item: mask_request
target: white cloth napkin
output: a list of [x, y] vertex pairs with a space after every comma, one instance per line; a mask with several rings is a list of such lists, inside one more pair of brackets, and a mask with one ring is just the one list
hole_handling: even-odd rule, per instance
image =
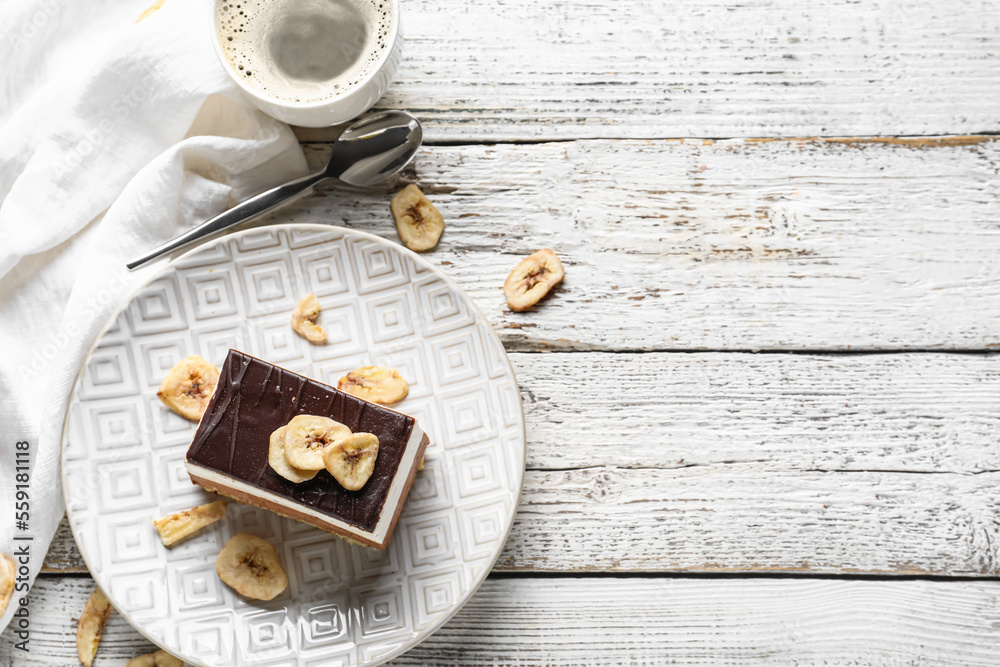
[[[22, 0], [0, 4], [0, 537], [0, 551], [12, 554], [26, 543], [14, 537], [32, 537], [29, 581], [34, 581], [63, 512], [60, 466], [61, 434], [68, 398], [78, 371], [98, 333], [127, 296], [165, 263], [166, 258], [129, 274], [125, 262], [245, 198], [306, 171], [305, 159], [290, 129], [249, 106], [217, 60], [211, 43], [213, 2], [206, 0], [167, 0], [160, 10], [135, 23], [152, 0]], [[15, 448], [18, 441], [30, 442], [30, 514], [27, 531], [15, 525]], [[17, 592], [0, 624], [6, 628], [23, 593]]]

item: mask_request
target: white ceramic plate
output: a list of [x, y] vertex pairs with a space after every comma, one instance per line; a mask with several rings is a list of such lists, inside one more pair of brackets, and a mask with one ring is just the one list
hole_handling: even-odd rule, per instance
[[[170, 652], [194, 665], [332, 666], [382, 663], [414, 646], [449, 619], [474, 593], [497, 559], [513, 521], [525, 465], [524, 421], [516, 380], [504, 350], [482, 314], [459, 288], [424, 260], [396, 244], [368, 234], [321, 225], [291, 224], [236, 233], [184, 255], [131, 297], [97, 342], [78, 378], [67, 416], [63, 449], [64, 485], [70, 525], [89, 569], [116, 609], [139, 631]], [[344, 372], [372, 363], [397, 367], [410, 383], [410, 396], [395, 407], [416, 417], [431, 437], [424, 470], [418, 474], [388, 549], [382, 552], [350, 544], [307, 525], [233, 501], [224, 519], [170, 550], [161, 544], [151, 519], [209, 501], [214, 497], [191, 484], [181, 462], [197, 426], [169, 411], [155, 396], [164, 374], [178, 359], [197, 353], [220, 367], [230, 346], [334, 386]], [[215, 571], [215, 557], [229, 538], [242, 530], [257, 534], [274, 544], [289, 576], [289, 588], [272, 602], [244, 599], [222, 583]], [[289, 315], [301, 296], [315, 291], [323, 307], [320, 321], [329, 333], [328, 345], [313, 346], [290, 330]]]

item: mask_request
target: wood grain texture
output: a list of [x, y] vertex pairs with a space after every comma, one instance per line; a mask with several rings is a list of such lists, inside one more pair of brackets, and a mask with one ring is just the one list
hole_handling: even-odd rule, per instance
[[[596, 141], [530, 145], [433, 147], [420, 152], [411, 179], [417, 181], [444, 215], [448, 226], [436, 251], [425, 254], [473, 297], [511, 350], [618, 350], [771, 349], [775, 350], [988, 349], [1000, 345], [1000, 310], [987, 306], [1000, 298], [1000, 141], [983, 136], [924, 140], [654, 141]], [[270, 218], [347, 225], [398, 241], [388, 206], [388, 192], [363, 194], [325, 189]], [[543, 246], [555, 249], [566, 267], [566, 280], [531, 313], [509, 312], [500, 286], [521, 257]], [[314, 164], [326, 159], [328, 147], [315, 145], [307, 153]]]
[[1000, 472], [968, 476], [951, 474], [775, 472], [760, 464], [699, 466], [674, 470], [597, 468], [556, 472], [528, 471], [514, 528], [498, 563], [499, 571], [788, 572], [1000, 576], [999, 536], [1000, 502], [996, 495]]
[[[1000, 430], [1000, 356], [931, 353], [879, 355], [512, 353], [524, 403], [529, 440], [527, 477], [515, 526], [498, 566], [503, 571], [800, 571], [834, 573], [870, 572], [1000, 576], [1000, 501], [994, 492], [1000, 476], [1000, 455], [994, 435]], [[62, 529], [49, 554], [46, 566], [56, 571], [80, 571], [83, 565], [67, 530]]]
[[[509, 0], [484, 5], [455, 0], [404, 0], [405, 58], [396, 80], [378, 107], [410, 109], [423, 120], [430, 141], [526, 140], [564, 138], [626, 138], [949, 134], [1000, 131], [1000, 17], [990, 0], [931, 3], [915, 0], [820, 0], [804, 3], [793, 0], [676, 0], [669, 2], [642, 0]], [[329, 133], [305, 130], [301, 138], [329, 137]]]
[[65, 515], [60, 523], [52, 540], [41, 569], [42, 574], [66, 574], [89, 573], [82, 556], [77, 548], [71, 529]]
[[520, 386], [529, 440], [527, 468], [534, 471], [597, 467], [678, 469], [692, 466], [750, 464], [774, 472], [846, 472], [955, 473], [966, 475], [1000, 471], [1000, 450], [995, 443], [1000, 427], [1000, 356], [932, 353], [819, 355], [703, 353], [676, 354], [656, 353], [518, 353], [510, 354]]
[[[534, 578], [530, 579], [490, 579], [450, 623], [391, 665], [531, 666], [678, 665], [774, 665], [790, 667], [815, 664], [865, 666], [907, 665], [962, 667], [993, 667], [1000, 644], [1000, 582], [846, 581], [759, 579]], [[75, 620], [94, 584], [89, 577], [41, 577], [35, 587], [31, 608], [33, 623], [31, 654], [14, 653], [9, 631], [0, 638], [0, 665], [7, 667], [49, 667], [76, 664], [73, 637]], [[119, 665], [154, 648], [114, 614], [104, 632], [95, 666]]]
[[490, 581], [452, 622], [393, 665], [581, 665], [585, 666], [728, 665], [994, 665], [999, 642], [998, 582], [941, 584], [925, 582], [873, 582], [761, 580], [659, 580], [641, 579], [540, 579]]

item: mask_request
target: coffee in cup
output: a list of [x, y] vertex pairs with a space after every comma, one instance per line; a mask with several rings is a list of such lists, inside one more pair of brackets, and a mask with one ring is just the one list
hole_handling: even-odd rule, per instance
[[398, 0], [219, 0], [216, 5], [215, 23], [218, 52], [233, 79], [265, 111], [282, 120], [302, 125], [329, 125], [348, 120], [370, 107], [385, 91], [398, 63], [400, 46]]

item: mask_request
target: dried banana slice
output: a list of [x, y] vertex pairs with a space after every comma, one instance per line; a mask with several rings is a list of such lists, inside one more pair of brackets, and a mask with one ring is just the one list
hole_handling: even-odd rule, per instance
[[291, 326], [297, 333], [312, 343], [324, 343], [328, 337], [325, 329], [316, 322], [321, 310], [320, 304], [314, 293], [310, 292], [300, 300], [293, 311], [291, 318]]
[[324, 468], [323, 454], [325, 449], [351, 434], [351, 430], [344, 425], [329, 418], [312, 415], [297, 415], [285, 426], [284, 445], [285, 460], [293, 467], [305, 470], [320, 470]]
[[200, 529], [217, 521], [225, 515], [226, 507], [226, 501], [217, 501], [166, 516], [153, 521], [155, 527], [159, 534], [164, 545], [169, 546], [192, 535]]
[[79, 619], [77, 633], [77, 649], [80, 662], [86, 667], [91, 667], [98, 648], [99, 643], [105, 624], [113, 609], [108, 600], [100, 588], [96, 588], [91, 594]]
[[159, 650], [154, 653], [138, 656], [127, 663], [126, 667], [183, 667], [183, 661], [163, 650]]
[[7, 553], [0, 553], [0, 617], [2, 617], [6, 611], [15, 589], [17, 567], [13, 559]]
[[179, 415], [193, 421], [199, 421], [205, 412], [219, 379], [219, 370], [200, 356], [193, 355], [179, 361], [167, 374], [156, 394], [164, 404]]
[[408, 395], [409, 387], [407, 382], [396, 369], [382, 366], [368, 366], [351, 371], [339, 379], [337, 389], [372, 402], [386, 405], [396, 403], [403, 400]]
[[504, 291], [508, 305], [515, 312], [525, 311], [539, 301], [550, 289], [563, 280], [564, 272], [561, 262], [551, 249], [542, 249], [523, 259], [511, 273], [504, 283]]
[[430, 250], [436, 246], [444, 229], [444, 218], [416, 185], [410, 184], [391, 199], [391, 208], [396, 224], [398, 234], [402, 242], [410, 249], [419, 252]]
[[285, 452], [285, 434], [288, 429], [287, 425], [274, 431], [270, 436], [268, 461], [271, 468], [282, 477], [296, 484], [310, 480], [316, 476], [319, 470], [306, 470], [294, 467], [287, 460]]
[[326, 450], [324, 457], [326, 468], [330, 473], [345, 489], [353, 491], [361, 489], [367, 482], [373, 473], [376, 459], [378, 454], [379, 440], [374, 434], [361, 432], [353, 434], [347, 438], [338, 442]]
[[265, 540], [255, 535], [246, 532], [235, 535], [230, 539], [217, 557], [216, 568], [221, 580], [242, 595], [255, 600], [271, 600], [287, 588], [288, 581], [286, 573], [279, 561], [274, 547]]

